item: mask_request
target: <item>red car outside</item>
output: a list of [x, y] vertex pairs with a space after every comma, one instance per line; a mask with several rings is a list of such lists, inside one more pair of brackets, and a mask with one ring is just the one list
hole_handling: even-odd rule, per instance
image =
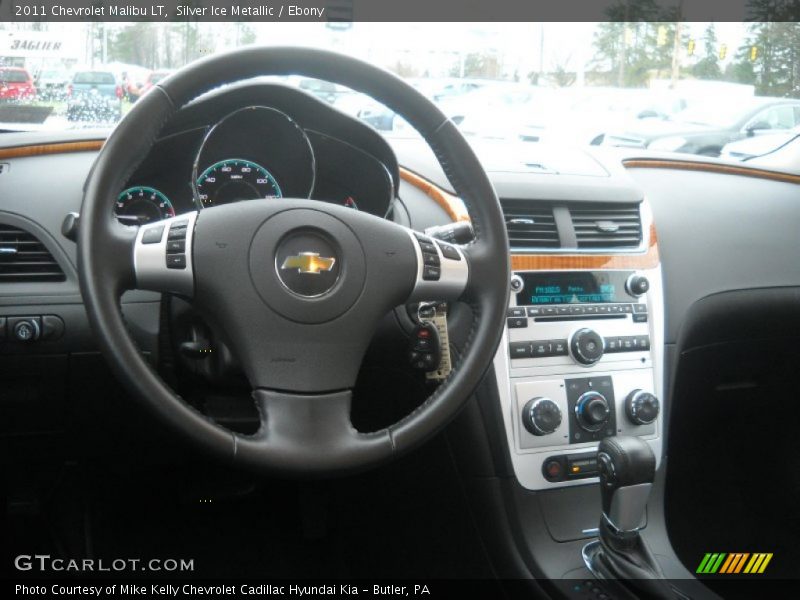
[[36, 93], [36, 88], [29, 72], [25, 68], [11, 67], [0, 68], [0, 100], [6, 100], [29, 99], [35, 97]]

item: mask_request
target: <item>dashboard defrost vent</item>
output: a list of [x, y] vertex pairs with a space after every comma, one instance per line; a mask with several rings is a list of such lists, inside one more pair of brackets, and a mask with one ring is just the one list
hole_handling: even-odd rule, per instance
[[65, 275], [63, 271], [46, 247], [32, 234], [20, 228], [5, 224], [0, 224], [0, 283], [42, 282], [65, 281]]
[[526, 249], [559, 248], [560, 242], [558, 231], [554, 217], [552, 206], [534, 201], [514, 199], [502, 199], [501, 204], [504, 214], [511, 249]]
[[569, 209], [577, 240], [578, 249], [595, 249], [636, 248], [642, 243], [642, 226], [639, 204], [596, 204], [569, 204]]

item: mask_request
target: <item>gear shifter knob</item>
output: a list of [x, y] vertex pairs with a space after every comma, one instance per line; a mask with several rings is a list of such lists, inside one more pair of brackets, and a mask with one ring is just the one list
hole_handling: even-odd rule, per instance
[[598, 463], [600, 478], [603, 516], [614, 532], [630, 532], [638, 529], [643, 517], [655, 473], [655, 456], [649, 445], [637, 437], [623, 436], [605, 438], [600, 442], [598, 450]]

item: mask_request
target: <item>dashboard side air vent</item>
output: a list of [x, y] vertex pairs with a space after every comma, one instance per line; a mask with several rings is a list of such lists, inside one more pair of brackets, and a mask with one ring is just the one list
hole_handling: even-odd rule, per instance
[[560, 247], [560, 240], [552, 206], [541, 202], [516, 199], [502, 199], [501, 204], [504, 214], [511, 249], [534, 249], [551, 248], [556, 249]]
[[583, 204], [570, 204], [568, 207], [575, 232], [579, 249], [601, 249], [636, 248], [642, 243], [642, 224], [639, 204]]
[[65, 274], [54, 258], [41, 241], [32, 234], [20, 228], [5, 224], [0, 224], [0, 283], [41, 282], [65, 281]]

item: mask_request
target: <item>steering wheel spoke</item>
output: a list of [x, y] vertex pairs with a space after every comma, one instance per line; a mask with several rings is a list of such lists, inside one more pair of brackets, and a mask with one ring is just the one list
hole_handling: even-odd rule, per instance
[[376, 463], [391, 456], [393, 451], [389, 431], [366, 434], [358, 432], [353, 426], [350, 419], [352, 393], [350, 389], [320, 394], [296, 394], [273, 390], [257, 389], [252, 393], [260, 415], [260, 427], [255, 435], [237, 437], [234, 459], [236, 463], [252, 468], [288, 471], [294, 473], [330, 473], [349, 469], [358, 461], [361, 467]]
[[194, 284], [192, 246], [197, 213], [193, 212], [142, 226], [137, 233], [133, 248], [133, 260], [137, 289], [176, 293], [189, 298], [194, 294]]

